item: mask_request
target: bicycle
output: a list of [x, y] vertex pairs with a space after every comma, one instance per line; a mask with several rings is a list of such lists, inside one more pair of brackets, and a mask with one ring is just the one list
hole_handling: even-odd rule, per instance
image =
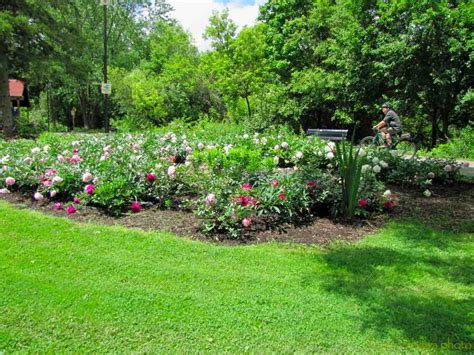
[[417, 151], [417, 147], [412, 138], [410, 133], [407, 133], [399, 135], [398, 134], [392, 135], [392, 144], [387, 147], [387, 141], [382, 136], [381, 132], [377, 129], [373, 129], [375, 135], [365, 137], [360, 141], [359, 145], [362, 147], [367, 147], [371, 146], [380, 147], [385, 147], [389, 149], [396, 150], [400, 156], [404, 156], [410, 159], [415, 158]]

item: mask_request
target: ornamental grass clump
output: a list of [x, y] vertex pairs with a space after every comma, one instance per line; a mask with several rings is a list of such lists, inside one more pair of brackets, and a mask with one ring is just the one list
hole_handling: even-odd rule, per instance
[[360, 149], [354, 152], [353, 144], [354, 140], [354, 134], [352, 138], [352, 144], [344, 140], [340, 143], [336, 144], [336, 150], [335, 154], [339, 175], [341, 179], [342, 193], [343, 213], [345, 217], [351, 219], [354, 215], [358, 200], [358, 193], [361, 180], [361, 172], [363, 163], [365, 160], [364, 156], [359, 155]]

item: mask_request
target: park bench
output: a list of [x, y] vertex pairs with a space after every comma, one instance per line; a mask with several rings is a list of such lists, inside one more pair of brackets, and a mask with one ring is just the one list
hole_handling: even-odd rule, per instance
[[315, 136], [321, 139], [325, 140], [336, 141], [340, 141], [346, 138], [348, 131], [349, 130], [343, 129], [308, 129], [306, 135], [307, 136]]

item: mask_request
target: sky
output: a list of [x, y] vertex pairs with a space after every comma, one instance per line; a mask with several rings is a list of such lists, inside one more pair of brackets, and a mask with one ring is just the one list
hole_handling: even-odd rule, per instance
[[209, 18], [214, 10], [221, 11], [228, 7], [231, 19], [239, 26], [239, 30], [246, 25], [254, 25], [258, 15], [259, 5], [263, 4], [266, 0], [168, 0], [167, 2], [171, 4], [174, 9], [170, 16], [179, 21], [184, 28], [192, 34], [196, 45], [200, 51], [204, 51], [210, 49], [209, 41], [203, 40], [202, 35], [207, 25]]

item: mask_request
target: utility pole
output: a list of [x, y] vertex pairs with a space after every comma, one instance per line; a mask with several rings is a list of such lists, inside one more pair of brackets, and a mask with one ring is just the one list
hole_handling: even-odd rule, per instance
[[110, 128], [109, 127], [108, 96], [110, 93], [110, 85], [108, 84], [107, 71], [107, 8], [110, 0], [101, 0], [101, 4], [103, 5], [104, 27], [103, 32], [104, 52], [103, 57], [103, 71], [104, 81], [102, 85], [102, 91], [104, 102], [104, 125], [105, 133], [109, 133]]

